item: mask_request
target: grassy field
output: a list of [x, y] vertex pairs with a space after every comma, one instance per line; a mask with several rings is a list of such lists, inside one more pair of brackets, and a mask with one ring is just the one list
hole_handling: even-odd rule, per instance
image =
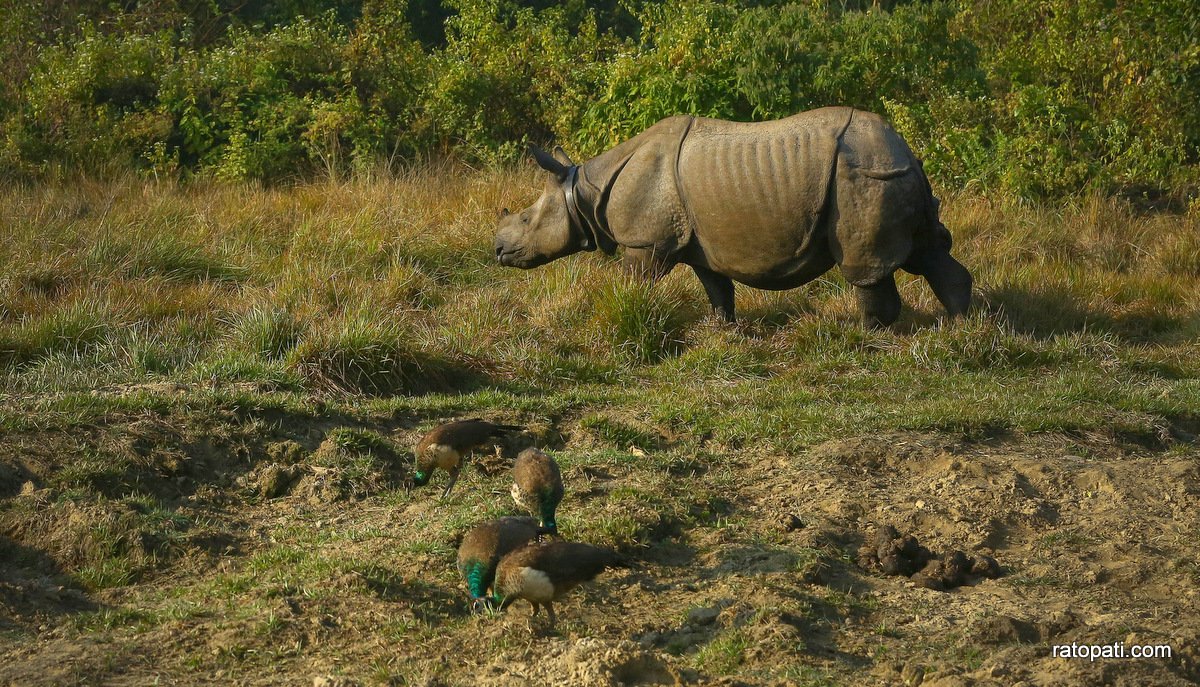
[[[1051, 206], [965, 195], [943, 198], [943, 220], [955, 235], [955, 254], [976, 276], [976, 308], [965, 320], [946, 323], [924, 282], [901, 275], [905, 314], [889, 331], [863, 330], [847, 286], [836, 273], [789, 293], [738, 288], [740, 323], [732, 328], [710, 319], [700, 284], [683, 268], [652, 288], [626, 277], [614, 261], [599, 255], [573, 256], [529, 273], [501, 268], [490, 257], [497, 210], [531, 203], [541, 184], [531, 168], [476, 170], [445, 163], [396, 178], [282, 187], [98, 182], [0, 189], [0, 547], [8, 564], [0, 567], [0, 680], [20, 684], [294, 684], [328, 677], [328, 684], [588, 684], [727, 680], [726, 684], [890, 684], [922, 674], [949, 684], [1085, 684], [1117, 674], [1163, 683], [1198, 679], [1196, 656], [1099, 666], [1047, 659], [1050, 637], [1103, 643], [1167, 632], [1146, 611], [1191, 618], [1166, 637], [1181, 654], [1197, 630], [1196, 595], [1169, 592], [1198, 583], [1196, 433], [1200, 432], [1200, 211], [1143, 214], [1124, 201], [1093, 196]], [[621, 548], [638, 564], [570, 597], [558, 633], [528, 633], [522, 606], [498, 618], [473, 618], [453, 566], [455, 536], [485, 515], [511, 512], [505, 461], [531, 443], [556, 454], [569, 484], [559, 523], [566, 537]], [[893, 524], [940, 551], [950, 547], [990, 552], [1006, 569], [1005, 577], [950, 592], [933, 592], [856, 566], [854, 552], [879, 524]], [[497, 456], [480, 456], [448, 500], [405, 486], [415, 438], [441, 420], [479, 415], [529, 427]]]

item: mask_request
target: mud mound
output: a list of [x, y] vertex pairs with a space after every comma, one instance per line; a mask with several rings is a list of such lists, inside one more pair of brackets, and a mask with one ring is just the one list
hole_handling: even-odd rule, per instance
[[388, 439], [373, 431], [355, 428], [339, 427], [331, 430], [315, 451], [307, 456], [301, 445], [291, 440], [273, 443], [267, 447], [268, 462], [259, 465], [241, 477], [237, 482], [243, 490], [261, 498], [272, 499], [292, 495], [302, 497], [315, 505], [367, 497], [402, 483], [408, 471], [408, 461], [402, 459], [395, 445]]
[[507, 687], [514, 684], [552, 684], [567, 687], [621, 687], [639, 685], [680, 685], [693, 684], [696, 678], [693, 674], [672, 668], [664, 656], [644, 650], [628, 640], [608, 641], [597, 638], [585, 638], [574, 642], [558, 642], [547, 648], [545, 654], [527, 662], [498, 661], [487, 668], [476, 683], [482, 687]]
[[64, 570], [78, 570], [87, 583], [98, 585], [127, 582], [168, 559], [172, 552], [171, 539], [188, 525], [185, 521], [148, 514], [136, 503], [91, 500], [74, 500], [46, 489], [24, 491], [0, 516], [0, 536], [8, 537], [17, 545], [41, 552]]

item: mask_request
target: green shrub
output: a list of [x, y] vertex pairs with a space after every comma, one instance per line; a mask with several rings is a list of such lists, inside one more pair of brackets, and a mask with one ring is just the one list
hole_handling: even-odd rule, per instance
[[737, 48], [736, 86], [753, 108], [755, 118], [770, 119], [829, 105], [848, 105], [882, 113], [886, 97], [920, 102], [943, 92], [982, 94], [984, 78], [976, 63], [975, 51], [969, 42], [951, 34], [950, 23], [955, 15], [955, 5], [945, 2], [901, 5], [891, 12], [842, 12], [809, 4], [792, 4], [748, 9], [738, 17], [735, 28]]
[[1060, 196], [1088, 188], [1146, 197], [1197, 195], [1200, 186], [1200, 36], [1191, 0], [1016, 0], [1000, 3], [859, 1], [835, 3], [671, 0], [640, 3], [525, 0], [448, 0], [441, 2], [301, 0], [247, 5], [217, 13], [206, 3], [79, 5], [74, 13], [50, 3], [13, 0], [0, 39], [0, 175], [15, 177], [79, 170], [96, 173], [140, 169], [159, 178], [198, 173], [225, 179], [277, 180], [314, 174], [362, 174], [436, 151], [489, 162], [516, 157], [524, 140], [564, 142], [583, 155], [596, 154], [667, 116], [681, 113], [741, 120], [776, 118], [821, 105], [850, 105], [888, 114], [941, 184], [1003, 189], [1025, 197]]
[[991, 85], [991, 136], [996, 155], [1004, 164], [998, 185], [1024, 196], [1058, 195], [1093, 186], [1105, 189], [1139, 186], [1167, 189], [1174, 184], [1195, 184], [1200, 147], [1200, 115], [1193, 104], [1200, 98], [1200, 54], [1193, 5], [1185, 0], [1140, 0], [1115, 6], [1104, 0], [1019, 0], [1006, 3], [990, 3], [960, 15], [964, 34], [979, 47], [981, 62]]
[[346, 32], [327, 17], [318, 21], [303, 19], [260, 35], [245, 29], [234, 29], [229, 34], [227, 47], [189, 55], [175, 66], [164, 85], [163, 103], [178, 121], [181, 159], [186, 163], [208, 169], [216, 176], [229, 179], [270, 178], [293, 174], [305, 167], [308, 157], [303, 135], [312, 117], [312, 105], [336, 94], [341, 78], [339, 55], [346, 41]]
[[[555, 128], [560, 135], [568, 134], [575, 121], [574, 115], [587, 91], [593, 91], [601, 54], [594, 22], [585, 21], [574, 34], [568, 28], [566, 15], [559, 7], [537, 12], [529, 8], [517, 8], [502, 0], [456, 0], [450, 4], [458, 11], [447, 23], [447, 46], [432, 56], [432, 78], [422, 96], [426, 121], [438, 146], [453, 147], [473, 158], [494, 160], [515, 157], [524, 139], [546, 140]], [[579, 55], [588, 56], [580, 65]]]
[[573, 139], [584, 152], [594, 154], [634, 135], [664, 117], [684, 113], [711, 117], [745, 119], [749, 113], [748, 106], [735, 87], [735, 67], [739, 48], [733, 30], [737, 15], [736, 7], [709, 0], [683, 0], [676, 2], [646, 4], [639, 16], [641, 26], [640, 45], [621, 48], [605, 65], [599, 82], [585, 103]]
[[13, 132], [7, 141], [11, 151], [33, 167], [43, 167], [52, 162], [80, 166], [91, 172], [142, 166], [156, 146], [165, 145], [172, 132], [172, 121], [159, 103], [162, 74], [174, 58], [174, 45], [170, 33], [116, 35], [104, 33], [90, 23], [70, 42], [45, 47], [24, 89], [23, 117], [9, 119]]

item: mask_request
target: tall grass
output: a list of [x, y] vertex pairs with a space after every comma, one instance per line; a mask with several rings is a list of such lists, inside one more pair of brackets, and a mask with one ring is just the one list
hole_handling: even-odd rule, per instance
[[95, 301], [82, 300], [49, 310], [37, 316], [26, 318], [16, 322], [0, 323], [0, 366], [20, 366], [57, 353], [72, 357], [79, 357], [96, 348], [108, 339], [113, 324]]
[[[687, 269], [679, 269], [654, 286], [628, 279], [612, 259], [597, 254], [577, 255], [529, 272], [497, 267], [490, 257], [497, 207], [523, 207], [540, 193], [541, 175], [529, 167], [474, 170], [442, 163], [394, 176], [273, 188], [199, 183], [184, 187], [125, 181], [0, 190], [0, 222], [12, 230], [0, 253], [0, 351], [5, 387], [22, 392], [88, 390], [98, 385], [158, 379], [258, 382], [260, 387], [345, 396], [389, 397], [498, 388], [567, 394], [575, 387], [619, 405], [634, 392], [659, 399], [658, 387], [691, 397], [649, 411], [721, 425], [736, 436], [741, 422], [690, 402], [728, 402], [741, 392], [788, 400], [796, 389], [836, 388], [859, 403], [900, 404], [888, 386], [913, 384], [929, 393], [972, 394], [957, 381], [978, 374], [990, 383], [1035, 384], [1039, 374], [1121, 380], [1128, 405], [1146, 401], [1135, 391], [1165, 373], [1187, 380], [1196, 374], [1195, 342], [1200, 334], [1200, 211], [1146, 214], [1124, 200], [1089, 195], [1054, 205], [968, 195], [946, 197], [942, 217], [955, 235], [955, 253], [976, 277], [976, 310], [962, 322], [948, 323], [924, 280], [900, 272], [898, 282], [907, 309], [891, 330], [869, 331], [859, 326], [853, 295], [836, 270], [800, 289], [773, 293], [738, 287], [739, 325], [728, 328], [708, 317], [705, 294]], [[850, 393], [862, 375], [873, 375], [870, 389]], [[1008, 418], [1032, 417], [1017, 408], [996, 406]]]
[[593, 302], [595, 325], [605, 336], [606, 342], [636, 363], [654, 363], [679, 352], [682, 348], [685, 330], [689, 323], [697, 318], [694, 313], [699, 308], [689, 306], [689, 299], [676, 283], [662, 284], [656, 289], [653, 284], [630, 277], [611, 281], [596, 294]]

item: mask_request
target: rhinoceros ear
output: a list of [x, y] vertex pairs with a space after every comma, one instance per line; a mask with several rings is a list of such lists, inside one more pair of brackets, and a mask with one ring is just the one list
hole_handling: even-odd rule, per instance
[[531, 145], [529, 147], [530, 152], [540, 167], [555, 175], [560, 181], [566, 179], [569, 171], [569, 167], [564, 165], [553, 157], [551, 154], [535, 146]]
[[561, 146], [556, 146], [553, 151], [553, 157], [558, 161], [568, 167], [576, 165], [569, 157], [565, 151]]

